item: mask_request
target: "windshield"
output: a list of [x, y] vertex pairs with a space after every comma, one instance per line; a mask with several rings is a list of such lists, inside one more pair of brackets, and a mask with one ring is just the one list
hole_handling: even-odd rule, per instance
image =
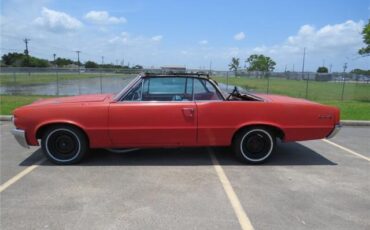
[[136, 77], [127, 84], [120, 92], [115, 95], [113, 99], [115, 100], [119, 100], [120, 97], [128, 90], [140, 79], [140, 75]]

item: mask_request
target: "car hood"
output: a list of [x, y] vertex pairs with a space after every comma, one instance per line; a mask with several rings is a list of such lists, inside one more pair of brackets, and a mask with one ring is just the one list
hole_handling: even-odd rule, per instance
[[110, 94], [93, 94], [89, 95], [85, 95], [75, 96], [64, 97], [45, 99], [41, 99], [31, 104], [32, 105], [43, 105], [52, 104], [71, 103], [91, 102], [101, 102], [107, 99], [108, 98], [110, 98], [114, 95]]

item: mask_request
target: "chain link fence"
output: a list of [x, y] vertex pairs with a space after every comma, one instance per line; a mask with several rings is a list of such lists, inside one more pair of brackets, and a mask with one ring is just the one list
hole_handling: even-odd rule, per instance
[[[252, 72], [240, 71], [236, 72], [224, 71], [209, 71], [192, 69], [185, 72], [207, 72], [220, 83], [221, 88], [231, 91], [235, 85], [248, 91], [271, 94], [278, 94], [309, 99], [317, 101], [332, 100], [354, 100], [370, 102], [370, 77], [366, 76], [347, 73], [339, 73], [319, 74], [311, 72]], [[72, 95], [102, 93], [114, 93], [118, 92], [133, 78], [141, 72], [163, 73], [163, 69], [124, 69], [120, 68], [116, 69], [93, 69], [75, 68], [71, 69], [61, 68], [18, 68], [7, 67], [1, 68], [0, 75], [0, 94], [5, 95]]]

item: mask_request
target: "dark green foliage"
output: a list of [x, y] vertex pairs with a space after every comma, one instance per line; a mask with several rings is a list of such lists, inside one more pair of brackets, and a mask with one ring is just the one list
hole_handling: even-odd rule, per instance
[[366, 46], [362, 48], [358, 51], [360, 55], [369, 55], [370, 53], [370, 18], [368, 22], [365, 26], [362, 32], [363, 38], [363, 40]]
[[66, 65], [76, 64], [75, 62], [69, 59], [63, 58], [58, 57], [55, 61], [56, 62], [52, 62], [53, 64], [58, 66], [59, 67], [68, 66]]
[[365, 75], [370, 76], [370, 70], [355, 69], [350, 72], [352, 73], [361, 75]]
[[144, 68], [140, 65], [136, 65], [131, 68], [133, 69], [142, 69]]
[[20, 53], [9, 53], [2, 56], [2, 62], [5, 66], [20, 67], [47, 67], [49, 66], [49, 62], [48, 61], [44, 59], [40, 59], [32, 56], [28, 56], [24, 54]]
[[100, 66], [98, 64], [92, 61], [87, 61], [85, 64], [85, 68], [97, 68]]
[[237, 76], [237, 72], [239, 68], [240, 63], [240, 59], [238, 58], [233, 57], [230, 64], [229, 65], [229, 70], [230, 70], [234, 71], [235, 75], [236, 76]]
[[318, 67], [317, 72], [318, 73], [328, 73], [328, 68], [324, 66], [320, 67]]
[[270, 57], [262, 55], [252, 54], [254, 55], [250, 55], [250, 57], [245, 61], [249, 64], [248, 71], [254, 71], [269, 72], [274, 70], [276, 64], [277, 63], [270, 58]]

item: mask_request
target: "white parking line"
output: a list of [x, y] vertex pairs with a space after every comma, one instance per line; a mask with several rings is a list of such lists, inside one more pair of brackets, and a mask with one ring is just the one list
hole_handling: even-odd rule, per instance
[[248, 217], [241, 204], [232, 186], [219, 162], [212, 151], [212, 150], [209, 149], [209, 153], [216, 172], [217, 172], [218, 177], [231, 204], [240, 224], [241, 228], [244, 230], [252, 230], [254, 229], [249, 218]]
[[366, 160], [370, 162], [370, 158], [360, 154], [354, 151], [340, 145], [326, 139], [322, 139], [322, 141], [323, 141], [334, 146], [343, 150], [351, 154]]
[[30, 166], [29, 166], [23, 170], [13, 177], [11, 178], [0, 186], [0, 193], [7, 189], [9, 187], [16, 182], [26, 175], [32, 171], [45, 161], [45, 159], [43, 159], [41, 160]]

